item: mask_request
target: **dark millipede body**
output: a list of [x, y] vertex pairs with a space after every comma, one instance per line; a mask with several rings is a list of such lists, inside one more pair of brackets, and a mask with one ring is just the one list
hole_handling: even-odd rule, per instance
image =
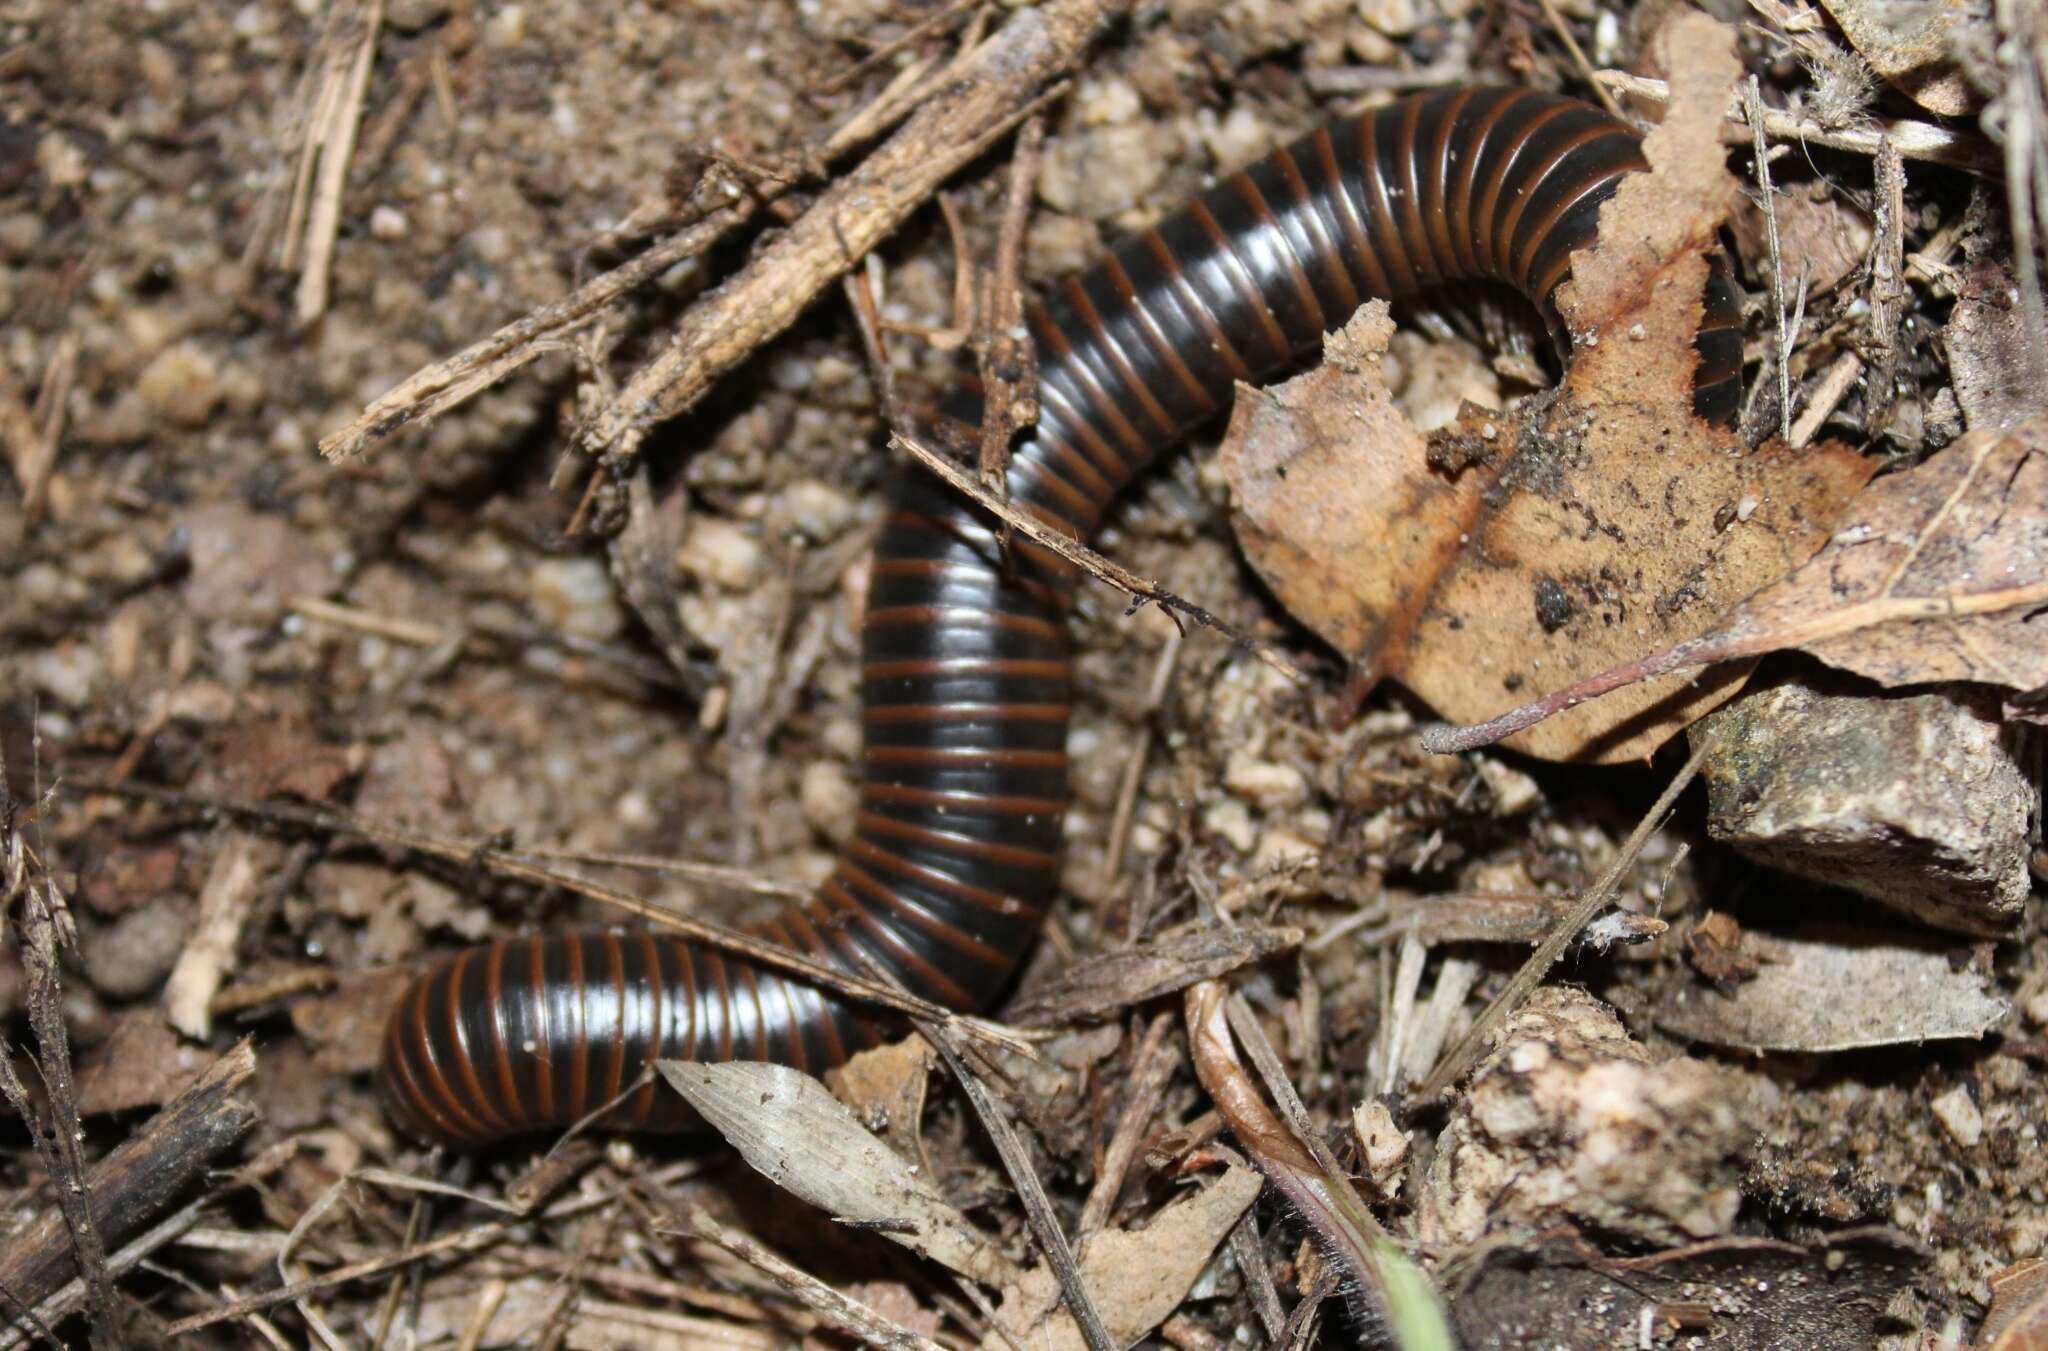
[[[1087, 539], [1113, 497], [1158, 455], [1226, 406], [1234, 381], [1253, 381], [1298, 360], [1369, 297], [1399, 297], [1447, 280], [1492, 280], [1518, 288], [1561, 334], [1552, 298], [1574, 251], [1593, 242], [1598, 208], [1623, 176], [1646, 167], [1632, 129], [1587, 104], [1523, 89], [1461, 88], [1415, 97], [1333, 124], [1239, 173], [1058, 287], [1028, 318], [1039, 352], [1041, 418], [1009, 464], [1008, 493], [1031, 513]], [[984, 1007], [1003, 989], [1034, 936], [1054, 890], [1067, 783], [1070, 660], [1063, 622], [1076, 577], [1056, 556], [1020, 540], [1006, 568], [987, 519], [930, 478], [904, 474], [876, 550], [863, 630], [864, 753], [858, 832], [815, 899], [757, 927], [756, 934], [857, 972], [876, 962], [915, 992], [952, 1007]], [[654, 1058], [771, 1060], [821, 1072], [877, 1039], [869, 1020], [802, 983], [658, 932], [593, 932], [502, 941], [457, 955], [418, 980], [394, 1009], [383, 1050], [382, 1085], [395, 1118], [424, 1137], [469, 1144], [575, 1120], [618, 1096]], [[1734, 293], [1718, 268], [1707, 288], [1694, 399], [1703, 415], [1729, 421], [1740, 391], [1741, 331]], [[649, 1083], [610, 1118], [638, 1129], [688, 1125], [681, 1099]], [[973, 421], [979, 399], [963, 385], [946, 411]]]

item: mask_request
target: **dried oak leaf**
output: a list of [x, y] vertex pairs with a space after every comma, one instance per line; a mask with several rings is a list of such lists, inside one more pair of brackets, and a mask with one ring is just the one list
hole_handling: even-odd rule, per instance
[[1941, 681], [1974, 681], [2026, 692], [2048, 684], [2048, 419], [2036, 418], [2005, 433], [1970, 433], [1917, 467], [1874, 483], [1825, 550], [1798, 572], [1744, 604], [1723, 634], [1775, 634], [1826, 662], [1891, 686]]
[[2037, 716], [2039, 692], [2048, 686], [2048, 418], [2036, 418], [2002, 433], [1971, 432], [1912, 469], [1883, 478], [1861, 494], [1825, 549], [1790, 575], [1753, 595], [1698, 638], [1597, 674], [1479, 726], [1451, 731], [1433, 728], [1424, 741], [1431, 750], [1458, 750], [1488, 743], [1601, 694], [1693, 666], [1745, 660], [1790, 647], [1889, 686], [1965, 681], [2001, 686], [2017, 695], [2008, 716]]
[[[1429, 443], [1395, 410], [1378, 372], [1390, 328], [1383, 306], [1369, 306], [1330, 342], [1321, 368], [1265, 393], [1242, 391], [1221, 451], [1243, 550], [1287, 607], [1356, 663], [1367, 680], [1396, 677], [1452, 720], [1480, 719], [1531, 686], [1554, 686], [1696, 633], [1708, 619], [1803, 562], [1826, 540], [1830, 521], [1871, 472], [1865, 461], [1841, 445], [1753, 453], [1691, 412], [1696, 341], [1715, 233], [1739, 199], [1718, 135], [1738, 68], [1729, 30], [1698, 14], [1684, 14], [1664, 31], [1672, 94], [1668, 119], [1644, 144], [1652, 171], [1629, 176], [1602, 210], [1598, 247], [1577, 254], [1559, 305], [1579, 346], [1559, 396], [1523, 419], [1472, 411]], [[1740, 688], [1739, 669], [1703, 682], [1661, 680], [1535, 726], [1511, 744], [1540, 758], [1610, 762], [1640, 758]]]
[[1988, 1277], [1993, 1301], [1974, 1344], [1986, 1351], [2048, 1351], [2048, 1260], [2033, 1257], [2004, 1268]]

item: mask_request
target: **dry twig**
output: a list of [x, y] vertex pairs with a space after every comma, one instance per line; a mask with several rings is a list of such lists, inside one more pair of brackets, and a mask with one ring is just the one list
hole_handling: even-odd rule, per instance
[[[128, 1139], [90, 1169], [76, 1187], [53, 1176], [53, 1187], [77, 1193], [96, 1238], [119, 1244], [152, 1219], [256, 1123], [256, 1107], [237, 1093], [256, 1072], [254, 1049], [245, 1041], [223, 1056]], [[78, 1261], [73, 1249], [71, 1205], [66, 1204], [11, 1235], [0, 1248], [0, 1288], [16, 1315], [48, 1298], [73, 1276]], [[110, 1285], [95, 1312], [95, 1326], [114, 1306]], [[96, 1276], [108, 1279], [115, 1264], [101, 1257]]]
[[891, 437], [891, 447], [908, 454], [1018, 533], [1081, 570], [1131, 595], [1135, 604], [1155, 603], [1177, 619], [1185, 618], [1202, 627], [1218, 631], [1294, 682], [1303, 683], [1305, 674], [1268, 645], [1239, 632], [1212, 613], [1123, 568], [1011, 502], [995, 494], [923, 441], [897, 430]]
[[956, 1013], [900, 990], [854, 976], [747, 933], [683, 915], [629, 893], [529, 863], [516, 852], [358, 820], [336, 812], [284, 803], [251, 803], [197, 796], [151, 786], [79, 781], [81, 791], [98, 792], [192, 808], [267, 825], [353, 837], [544, 886], [561, 887], [756, 964], [787, 973], [847, 999], [885, 1008], [913, 1018], [937, 1021], [968, 1036], [1028, 1057], [1036, 1054], [1029, 1040], [986, 1019]]
[[669, 348], [631, 377], [612, 406], [599, 415], [581, 440], [586, 450], [616, 465], [631, 461], [649, 426], [691, 408], [716, 379], [789, 326], [822, 288], [854, 266], [949, 177], [1040, 106], [1044, 87], [1071, 66], [1102, 26], [1128, 7], [1128, 0], [1049, 0], [1037, 8], [1018, 11], [997, 34], [956, 66], [955, 77], [861, 165], [833, 184], [804, 215], [736, 275], [691, 307]]

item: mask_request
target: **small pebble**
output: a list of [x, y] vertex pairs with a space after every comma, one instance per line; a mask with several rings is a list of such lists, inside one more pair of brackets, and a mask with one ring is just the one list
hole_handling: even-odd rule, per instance
[[551, 627], [568, 635], [596, 641], [609, 640], [625, 627], [626, 618], [617, 601], [614, 586], [605, 565], [593, 558], [545, 559], [533, 568], [530, 579], [530, 594], [535, 609]]
[[1248, 809], [1242, 801], [1234, 798], [1224, 798], [1203, 808], [1201, 816], [1203, 827], [1209, 833], [1221, 838], [1242, 854], [1251, 852], [1257, 842], [1257, 832]]
[[524, 6], [519, 4], [508, 4], [498, 8], [485, 23], [485, 37], [488, 44], [500, 48], [513, 47], [523, 43], [527, 35], [527, 18]]
[[706, 517], [694, 522], [678, 554], [677, 562], [684, 570], [733, 590], [747, 590], [760, 578], [764, 561], [762, 548], [749, 527], [724, 518]]
[[146, 405], [178, 425], [190, 428], [207, 424], [225, 396], [212, 356], [190, 343], [179, 343], [160, 352], [137, 377], [135, 388]]
[[1983, 1118], [1977, 1105], [1965, 1086], [1957, 1085], [1933, 1100], [1929, 1107], [1936, 1119], [1959, 1146], [1968, 1149], [1978, 1144], [1983, 1134]]
[[1269, 808], [1282, 808], [1295, 806], [1306, 800], [1308, 785], [1302, 773], [1293, 766], [1262, 760], [1242, 751], [1233, 751], [1229, 757], [1223, 776], [1224, 787], [1233, 794]]
[[789, 485], [783, 495], [783, 503], [793, 525], [812, 541], [825, 541], [836, 537], [852, 524], [857, 514], [857, 505], [849, 496], [828, 484], [816, 479], [801, 479]]
[[833, 761], [815, 761], [805, 766], [801, 776], [799, 798], [804, 817], [813, 828], [835, 841], [842, 841], [851, 836], [859, 800], [859, 790], [843, 765]]
[[1377, 32], [1389, 37], [1402, 37], [1414, 32], [1424, 19], [1424, 6], [1416, 0], [1358, 0], [1357, 11], [1360, 17]]

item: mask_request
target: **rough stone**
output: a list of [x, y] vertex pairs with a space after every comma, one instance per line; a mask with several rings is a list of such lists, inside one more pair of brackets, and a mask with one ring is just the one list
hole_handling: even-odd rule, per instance
[[1453, 1109], [1416, 1199], [1419, 1234], [1425, 1244], [1457, 1244], [1536, 1233], [1565, 1219], [1607, 1234], [1672, 1246], [1727, 1234], [1739, 1206], [1740, 1153], [1750, 1133], [1734, 1077], [1705, 1062], [1678, 1056], [1660, 1062], [1625, 1033], [1614, 1011], [1581, 990], [1546, 986], [1508, 1019], [1495, 1051], [1482, 1062], [1464, 1099]]
[[1815, 881], [1845, 887], [1936, 927], [1982, 936], [2002, 936], [2019, 920], [2029, 889], [2027, 862], [2035, 795], [2015, 757], [2017, 730], [2002, 726], [1990, 713], [1946, 692], [1896, 696], [1826, 690], [1789, 680], [1751, 693], [1704, 719], [1693, 734], [1721, 740], [1702, 768], [1709, 792], [1709, 832], [1757, 861]]

